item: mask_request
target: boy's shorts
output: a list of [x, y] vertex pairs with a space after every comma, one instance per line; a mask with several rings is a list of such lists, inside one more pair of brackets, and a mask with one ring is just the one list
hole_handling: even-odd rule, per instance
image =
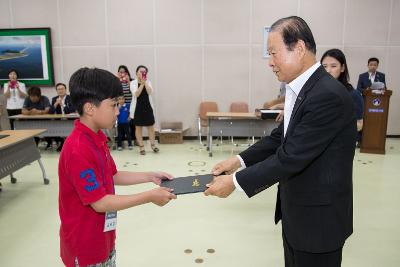
[[[105, 261], [101, 263], [94, 264], [85, 266], [86, 267], [116, 267], [116, 251], [114, 248], [110, 253], [108, 259]], [[76, 257], [75, 262], [75, 267], [82, 267], [84, 266], [79, 266], [78, 260]]]

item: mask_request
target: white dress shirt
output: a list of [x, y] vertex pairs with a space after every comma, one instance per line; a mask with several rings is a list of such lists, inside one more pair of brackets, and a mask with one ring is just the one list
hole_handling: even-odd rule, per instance
[[[291, 82], [286, 85], [285, 103], [284, 108], [284, 135], [285, 137], [290, 121], [292, 112], [298, 95], [303, 87], [307, 81], [316, 70], [321, 66], [320, 62], [316, 62], [316, 63]], [[240, 191], [244, 191], [240, 186], [236, 178], [236, 171], [233, 175], [233, 182], [236, 188]], [[245, 164], [242, 158], [238, 154], [237, 156], [240, 161], [241, 165], [241, 169], [246, 168]]]
[[376, 74], [376, 72], [374, 73], [369, 72], [369, 77], [371, 84], [374, 83]]
[[[18, 109], [22, 109], [25, 99], [25, 97], [20, 97], [20, 96], [17, 89], [15, 89], [9, 88], [9, 86], [8, 82], [4, 84], [4, 93], [8, 93], [6, 92], [10, 91], [10, 96], [11, 97], [7, 98], [7, 109], [12, 110]], [[19, 89], [24, 93], [27, 94], [26, 88], [24, 83], [18, 82]]]

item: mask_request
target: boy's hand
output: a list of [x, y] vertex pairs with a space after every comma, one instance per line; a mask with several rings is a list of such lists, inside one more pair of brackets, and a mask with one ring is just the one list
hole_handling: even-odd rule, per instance
[[173, 176], [167, 173], [163, 172], [150, 172], [149, 175], [149, 182], [152, 182], [157, 185], [160, 185], [162, 180], [169, 179], [167, 180], [172, 180], [173, 178]]
[[149, 191], [151, 195], [151, 202], [155, 204], [155, 205], [162, 206], [166, 205], [170, 200], [178, 198], [175, 196], [177, 195], [172, 194], [172, 189], [163, 187], [158, 187], [160, 188], [151, 189], [153, 190]]

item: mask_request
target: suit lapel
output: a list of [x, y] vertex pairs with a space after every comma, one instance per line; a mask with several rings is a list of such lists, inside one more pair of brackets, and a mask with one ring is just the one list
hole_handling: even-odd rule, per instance
[[307, 93], [313, 88], [315, 83], [319, 80], [321, 76], [325, 74], [326, 72], [323, 66], [320, 66], [310, 77], [304, 85], [300, 91], [300, 92], [296, 99], [295, 105], [294, 105], [289, 124], [286, 133], [284, 140], [284, 142], [285, 142], [289, 132], [293, 126], [293, 119], [295, 116], [299, 108], [306, 98], [307, 97]]

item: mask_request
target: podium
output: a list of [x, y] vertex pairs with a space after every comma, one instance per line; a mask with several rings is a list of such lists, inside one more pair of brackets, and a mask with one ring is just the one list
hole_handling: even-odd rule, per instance
[[363, 92], [364, 102], [364, 114], [362, 136], [360, 152], [363, 153], [385, 154], [385, 149], [387, 126], [389, 107], [389, 101], [392, 94], [392, 90], [387, 90], [377, 91], [368, 89]]

